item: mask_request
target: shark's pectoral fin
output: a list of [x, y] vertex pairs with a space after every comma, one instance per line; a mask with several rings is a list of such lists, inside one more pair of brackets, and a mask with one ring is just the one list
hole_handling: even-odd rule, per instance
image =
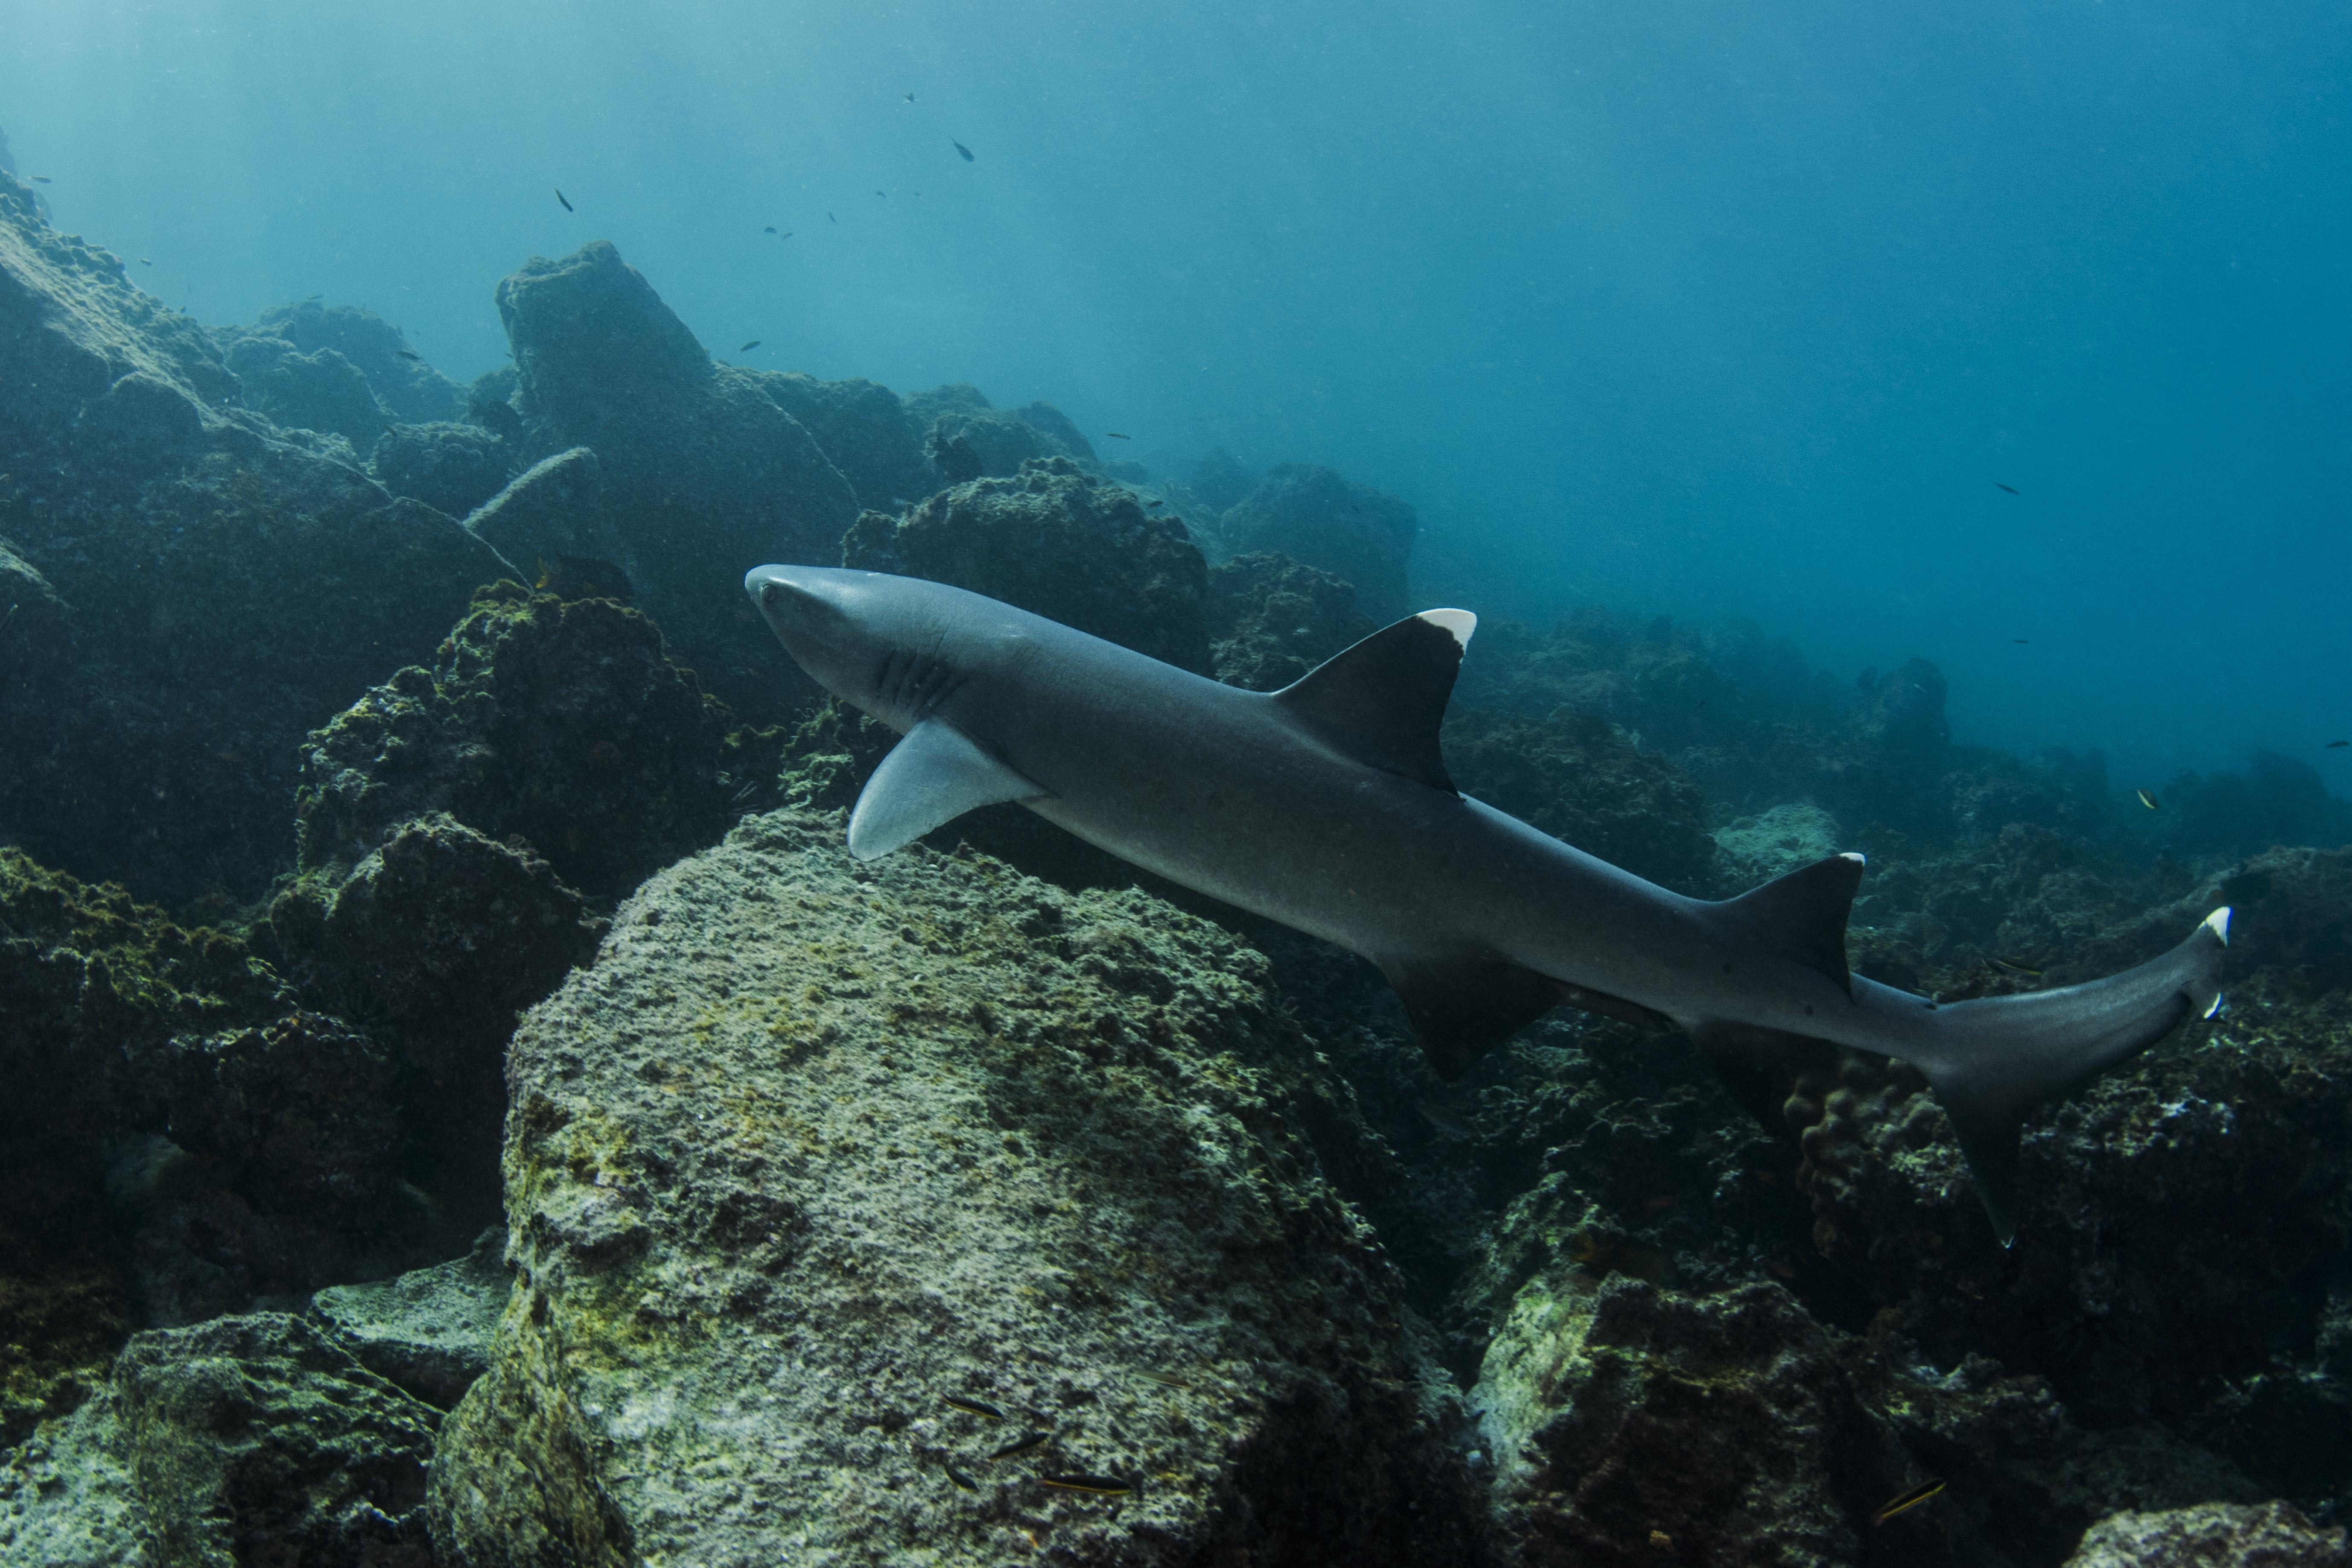
[[865, 861], [887, 854], [970, 810], [1003, 802], [1043, 798], [1051, 794], [986, 752], [947, 721], [933, 717], [916, 725], [884, 759], [861, 793], [851, 817], [847, 838], [853, 857]]
[[1844, 943], [1851, 907], [1864, 870], [1864, 857], [1852, 853], [1834, 856], [1787, 874], [1712, 908], [1713, 918], [1739, 940], [1826, 975], [1851, 995], [1853, 987]]
[[1459, 1077], [1490, 1048], [1563, 1001], [1561, 987], [1549, 978], [1494, 957], [1414, 957], [1382, 960], [1379, 966], [1400, 998], [1434, 1072], [1448, 1081]]
[[1273, 696], [1295, 722], [1330, 748], [1366, 765], [1423, 782], [1450, 794], [1457, 793], [1443, 763], [1438, 733], [1475, 617], [1467, 611], [1439, 608], [1405, 618], [1354, 644]]

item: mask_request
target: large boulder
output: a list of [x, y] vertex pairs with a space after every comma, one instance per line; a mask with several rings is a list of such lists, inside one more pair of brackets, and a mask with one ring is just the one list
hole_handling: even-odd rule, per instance
[[1084, 473], [1066, 457], [1030, 461], [1013, 478], [974, 479], [938, 493], [899, 520], [868, 511], [844, 542], [843, 564], [950, 583], [1008, 603], [1198, 673], [1209, 669], [1205, 563], [1179, 521], [1149, 514], [1130, 491]]
[[1224, 547], [1235, 552], [1277, 552], [1351, 583], [1364, 613], [1382, 624], [1408, 614], [1406, 571], [1418, 523], [1412, 509], [1400, 499], [1348, 479], [1327, 467], [1285, 463], [1272, 468], [1220, 520], [1217, 530]]
[[518, 398], [530, 455], [543, 456], [580, 445], [596, 451], [625, 571], [643, 606], [711, 689], [744, 712], [768, 713], [809, 689], [746, 601], [740, 586], [746, 569], [767, 561], [829, 563], [838, 558], [839, 539], [858, 513], [856, 492], [805, 428], [766, 393], [762, 374], [716, 364], [690, 331], [608, 242], [597, 241], [562, 259], [535, 258], [499, 283], [496, 297], [519, 371]]
[[[543, 575], [566, 574], [566, 563], [578, 563], [579, 590], [565, 596], [630, 598], [633, 591], [615, 562], [623, 552], [611, 521], [599, 460], [588, 447], [573, 447], [542, 459], [513, 479], [466, 518], [466, 527], [522, 569]], [[608, 568], [599, 580], [596, 564]]]
[[226, 360], [239, 380], [247, 404], [279, 426], [331, 434], [343, 437], [355, 452], [368, 452], [393, 426], [392, 415], [377, 398], [363, 372], [337, 350], [324, 347], [307, 353], [274, 334], [262, 333], [231, 339]]
[[235, 353], [235, 345], [258, 338], [276, 339], [303, 355], [331, 354], [360, 372], [376, 403], [392, 423], [424, 424], [462, 418], [466, 405], [465, 390], [435, 370], [408, 343], [403, 331], [362, 307], [325, 305], [316, 298], [264, 310], [250, 327], [217, 329], [214, 335]]
[[2101, 1521], [2086, 1533], [2064, 1568], [2352, 1568], [2352, 1554], [2342, 1526], [2319, 1530], [2292, 1506], [2273, 1501], [2261, 1506], [2221, 1503], [2150, 1512], [2126, 1511]]
[[1073, 1563], [1339, 1561], [1373, 1564], [1470, 1561], [1475, 1521], [1466, 1469], [1399, 1307], [1395, 1277], [1323, 1169], [1373, 1157], [1337, 1082], [1265, 991], [1263, 968], [1228, 935], [1138, 894], [1069, 896], [982, 862], [915, 850], [867, 866], [846, 856], [841, 819], [778, 814], [745, 824], [722, 846], [657, 875], [620, 910], [604, 953], [528, 1017], [514, 1042], [507, 1190], [519, 1283], [483, 1376], [443, 1426], [430, 1501], [442, 1567], [551, 1562], [997, 1560], [1035, 1552]]
[[1217, 563], [1208, 573], [1208, 606], [1214, 672], [1219, 681], [1267, 692], [1289, 684], [1379, 627], [1357, 608], [1355, 588], [1336, 576], [1276, 553], [1255, 552]]

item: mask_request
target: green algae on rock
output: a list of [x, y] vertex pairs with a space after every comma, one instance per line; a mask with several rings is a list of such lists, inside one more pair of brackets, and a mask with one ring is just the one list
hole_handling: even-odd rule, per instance
[[[1068, 895], [984, 861], [913, 850], [868, 867], [848, 860], [839, 818], [778, 813], [740, 826], [724, 845], [658, 874], [620, 910], [603, 953], [525, 1019], [514, 1045], [506, 1179], [519, 1279], [486, 1374], [445, 1425], [431, 1500], [442, 1563], [836, 1561], [1049, 1551], [1072, 1563], [1153, 1563], [1245, 1548], [1376, 1563], [1465, 1560], [1475, 1528], [1465, 1469], [1380, 1249], [1320, 1172], [1361, 1135], [1346, 1092], [1277, 1010], [1253, 954], [1218, 930], [1136, 893]], [[985, 1400], [1054, 1435], [1035, 1454], [989, 1464], [1006, 1437], [945, 1400]], [[1112, 1475], [1136, 1487], [1118, 1500], [1042, 1488], [1042, 1473]], [[982, 1483], [967, 1493], [945, 1473], [952, 1464]]]

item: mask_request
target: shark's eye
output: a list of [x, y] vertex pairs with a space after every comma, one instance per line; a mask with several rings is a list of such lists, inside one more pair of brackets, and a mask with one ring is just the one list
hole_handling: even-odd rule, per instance
[[772, 581], [762, 584], [761, 595], [761, 603], [766, 605], [773, 605], [780, 595], [780, 585]]

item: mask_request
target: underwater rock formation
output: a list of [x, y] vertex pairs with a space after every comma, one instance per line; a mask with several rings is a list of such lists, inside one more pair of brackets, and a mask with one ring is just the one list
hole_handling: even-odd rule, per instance
[[621, 910], [602, 956], [526, 1018], [514, 1045], [508, 1201], [520, 1280], [484, 1376], [443, 1426], [430, 1502], [443, 1568], [549, 1560], [894, 1561], [911, 1552], [1102, 1562], [1271, 1558], [1397, 1564], [1469, 1561], [1476, 1519], [1465, 1466], [1396, 1303], [1396, 1278], [1321, 1170], [1369, 1156], [1341, 1087], [1276, 1009], [1249, 953], [1223, 933], [1139, 895], [1067, 895], [983, 862], [914, 851], [865, 867], [846, 858], [839, 818], [774, 815], [743, 825], [723, 846], [656, 875]]
[[2103, 1521], [2087, 1532], [2064, 1568], [2352, 1568], [2352, 1549], [2347, 1549], [2343, 1527], [2317, 1530], [2292, 1506], [2274, 1502], [2258, 1506], [2219, 1504], [2155, 1512], [2125, 1512]]
[[1276, 552], [1336, 575], [1354, 586], [1362, 611], [1381, 625], [1408, 614], [1406, 570], [1418, 524], [1412, 508], [1395, 497], [1349, 480], [1332, 469], [1314, 465], [1284, 464], [1269, 468], [1252, 489], [1220, 519], [1216, 528], [1225, 548], [1234, 552]]
[[374, 443], [370, 467], [375, 479], [394, 495], [412, 497], [452, 517], [462, 519], [499, 492], [507, 484], [510, 470], [504, 443], [477, 424], [443, 421], [421, 425], [394, 425]]
[[1471, 711], [1458, 711], [1444, 727], [1448, 770], [1460, 790], [1624, 869], [1687, 895], [1705, 896], [1714, 889], [1715, 840], [1706, 833], [1702, 793], [1668, 761], [1643, 750], [1604, 718], [1563, 708], [1541, 721], [1496, 721]]
[[1290, 684], [1335, 654], [1379, 628], [1357, 609], [1354, 587], [1339, 578], [1277, 553], [1255, 552], [1223, 561], [1209, 570], [1207, 606], [1213, 672], [1221, 682], [1269, 692]]
[[730, 713], [670, 657], [664, 637], [642, 614], [606, 599], [565, 600], [505, 582], [482, 590], [425, 667], [404, 668], [307, 739], [297, 800], [299, 864], [306, 872], [354, 866], [407, 821], [443, 811], [486, 838], [519, 837], [569, 885], [604, 898], [618, 898], [656, 868], [717, 839], [732, 818], [740, 781], [730, 770]]
[[778, 713], [808, 689], [742, 599], [740, 572], [762, 561], [832, 563], [858, 508], [854, 489], [810, 434], [765, 391], [763, 374], [717, 364], [643, 277], [600, 240], [562, 259], [535, 258], [499, 283], [496, 300], [519, 370], [518, 401], [525, 430], [525, 456], [532, 460], [582, 445], [596, 452], [624, 568], [640, 603], [709, 689], [749, 715]]
[[465, 519], [467, 528], [523, 570], [536, 574], [561, 573], [567, 561], [587, 568], [587, 577], [562, 596], [630, 599], [635, 592], [614, 561], [623, 552], [607, 509], [600, 463], [592, 449], [575, 447], [541, 460], [514, 479]]
[[895, 511], [929, 493], [937, 486], [901, 401], [884, 385], [862, 379], [825, 381], [800, 373], [764, 373], [759, 383], [767, 395], [806, 429], [821, 449], [852, 486], [857, 504], [865, 510]]
[[[463, 418], [466, 407], [465, 390], [429, 366], [408, 343], [402, 331], [363, 307], [327, 306], [313, 299], [265, 310], [250, 327], [215, 329], [213, 334], [235, 362], [238, 348], [257, 339], [275, 339], [301, 355], [331, 355], [358, 370], [388, 423], [419, 425]], [[279, 424], [302, 424], [306, 421], [279, 419]], [[353, 436], [354, 444], [365, 450], [367, 445]]]
[[325, 347], [307, 353], [272, 334], [232, 338], [226, 350], [227, 363], [239, 380], [247, 403], [278, 426], [341, 436], [355, 452], [368, 452], [392, 426], [392, 416], [377, 398], [363, 372], [336, 350]]
[[843, 542], [843, 565], [945, 582], [1011, 604], [1199, 674], [1209, 670], [1206, 564], [1178, 521], [1149, 514], [1129, 490], [1086, 474], [1070, 459], [1057, 457], [1026, 461], [1014, 477], [974, 479], [933, 495], [899, 520], [868, 511]]
[[488, 1366], [488, 1347], [511, 1291], [512, 1275], [501, 1260], [507, 1234], [502, 1225], [484, 1232], [467, 1256], [383, 1281], [335, 1287], [317, 1292], [310, 1309], [362, 1364], [420, 1400], [443, 1411], [454, 1406]]
[[71, 1406], [131, 1327], [184, 1322], [414, 1262], [435, 1242], [424, 1195], [402, 1187], [397, 1165], [393, 1065], [380, 1047], [340, 1020], [311, 1011], [239, 941], [209, 930], [185, 931], [114, 888], [90, 888], [0, 848], [0, 1076], [11, 1088], [0, 1109], [0, 1322], [11, 1352], [0, 1377], [0, 1437], [13, 1438], [36, 1416]]

